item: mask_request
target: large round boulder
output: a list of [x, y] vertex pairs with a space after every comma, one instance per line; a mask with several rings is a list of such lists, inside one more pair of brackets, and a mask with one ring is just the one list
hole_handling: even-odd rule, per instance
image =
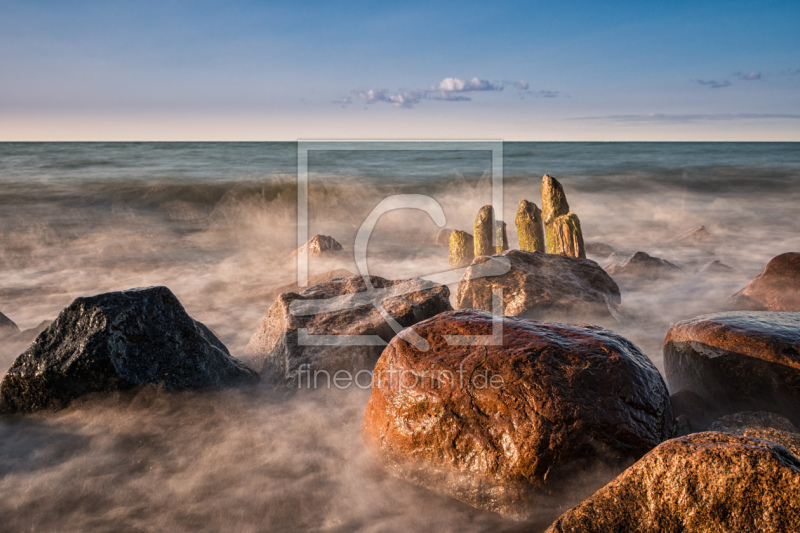
[[777, 256], [770, 260], [761, 273], [749, 283], [746, 287], [730, 298], [729, 303], [732, 309], [778, 311], [800, 311], [800, 252], [789, 252]]
[[699, 395], [714, 409], [721, 414], [744, 410], [767, 410], [782, 413], [797, 423], [800, 418], [800, 313], [747, 312], [739, 311], [703, 315], [676, 323], [667, 334], [664, 347], [664, 361], [667, 380], [673, 391], [687, 389]]
[[663, 443], [585, 501], [565, 513], [548, 529], [546, 533], [604, 533], [611, 532], [708, 533], [727, 532], [750, 533], [783, 533], [795, 530], [800, 522], [800, 461], [779, 444], [753, 438], [709, 432], [692, 434]]
[[471, 504], [515, 518], [528, 518], [535, 514], [537, 498], [560, 492], [574, 482], [586, 486], [585, 473], [591, 466], [617, 468], [639, 457], [674, 434], [673, 420], [666, 386], [654, 365], [635, 345], [612, 332], [595, 326], [577, 326], [495, 316], [479, 310], [446, 312], [409, 328], [428, 343], [426, 352], [405, 340], [408, 330], [391, 341], [375, 367], [372, 390], [362, 429], [365, 441], [389, 472]]
[[153, 385], [171, 390], [216, 388], [258, 382], [258, 375], [229, 354], [228, 348], [204, 325], [192, 319], [171, 291], [165, 287], [151, 287], [77, 298], [37, 337], [29, 348], [17, 358], [0, 383], [0, 410], [7, 412], [28, 412], [42, 409], [63, 407], [72, 400], [87, 393], [127, 390], [140, 385]]
[[379, 304], [390, 317], [404, 328], [442, 312], [451, 310], [448, 287], [421, 279], [389, 280], [376, 276], [369, 276], [371, 291], [361, 275], [327, 281], [307, 288], [303, 291], [280, 294], [261, 322], [257, 331], [251, 338], [246, 351], [257, 371], [274, 381], [291, 385], [306, 386], [301, 377], [317, 374], [317, 379], [309, 379], [309, 388], [330, 387], [332, 375], [341, 370], [352, 373], [362, 370], [372, 370], [383, 349], [396, 333], [378, 309]]
[[[612, 278], [593, 260], [554, 254], [509, 250], [491, 257], [476, 257], [459, 282], [456, 299], [456, 309], [472, 308], [492, 311], [493, 291], [502, 291], [502, 314], [544, 320], [566, 320], [573, 321], [593, 317], [611, 317], [617, 315], [621, 304], [620, 290]], [[508, 263], [509, 270], [501, 275], [484, 275], [484, 264], [490, 261]]]

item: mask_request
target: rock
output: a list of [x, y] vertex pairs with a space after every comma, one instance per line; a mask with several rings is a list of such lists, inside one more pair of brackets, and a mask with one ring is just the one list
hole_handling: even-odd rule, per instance
[[586, 242], [584, 247], [587, 254], [589, 254], [607, 257], [615, 253], [617, 251], [612, 247], [606, 243], [598, 242]]
[[656, 448], [584, 502], [566, 512], [548, 529], [546, 533], [654, 532], [675, 533], [684, 532], [707, 533], [717, 532], [774, 533], [794, 531], [800, 520], [800, 462], [782, 446], [757, 439], [710, 432], [694, 434], [667, 441]]
[[545, 228], [548, 253], [555, 254], [560, 254], [572, 257], [586, 258], [580, 222], [575, 213], [569, 213], [554, 219], [550, 225]]
[[20, 332], [18, 326], [10, 319], [4, 315], [5, 314], [0, 313], [0, 339], [14, 335]]
[[711, 235], [705, 227], [701, 225], [686, 231], [670, 241], [670, 243], [677, 244], [692, 244], [707, 241]]
[[[353, 276], [353, 273], [346, 269], [339, 268], [308, 276], [308, 287], [330, 280], [340, 278], [345, 278]], [[271, 297], [274, 298], [283, 293], [290, 292], [297, 292], [301, 291], [306, 287], [300, 287], [297, 282], [293, 282], [276, 287], [270, 290]]]
[[545, 252], [546, 247], [545, 244], [544, 231], [541, 212], [535, 203], [523, 199], [519, 203], [515, 221], [518, 234], [520, 250], [525, 251], [534, 252], [532, 251]]
[[513, 316], [548, 320], [614, 316], [618, 312], [621, 302], [619, 288], [609, 275], [592, 260], [535, 252], [525, 252], [517, 250], [509, 250], [493, 257], [510, 262], [510, 270], [501, 276], [482, 277], [481, 265], [487, 262], [488, 258], [477, 257], [461, 278], [457, 290], [456, 309], [474, 308], [492, 311], [492, 290], [502, 288], [503, 314]]
[[542, 180], [542, 217], [545, 228], [545, 232], [547, 232], [547, 228], [557, 217], [569, 214], [569, 206], [562, 185], [554, 178], [545, 173]]
[[770, 260], [761, 273], [755, 278], [743, 289], [729, 299], [729, 306], [733, 309], [773, 311], [800, 311], [800, 252], [789, 252], [777, 256]]
[[438, 246], [449, 246], [450, 239], [451, 233], [456, 230], [449, 228], [442, 228], [437, 234], [435, 240], [435, 244]]
[[539, 511], [533, 503], [538, 495], [555, 493], [572, 482], [585, 483], [581, 473], [600, 464], [617, 466], [640, 456], [673, 434], [673, 422], [667, 390], [656, 368], [636, 346], [610, 331], [594, 326], [576, 326], [503, 317], [501, 344], [471, 347], [447, 344], [447, 335], [492, 335], [494, 317], [486, 312], [472, 310], [443, 313], [410, 328], [428, 342], [429, 350], [422, 352], [398, 335], [384, 351], [375, 368], [372, 392], [361, 430], [366, 443], [387, 469], [396, 475], [468, 503], [513, 518], [524, 519]]
[[[368, 292], [363, 276], [353, 277], [332, 280], [312, 286], [299, 293], [286, 293], [279, 295], [249, 342], [245, 352], [253, 359], [254, 368], [276, 382], [306, 387], [306, 383], [299, 380], [305, 371], [319, 373], [325, 381], [323, 386], [330, 386], [325, 372], [331, 375], [340, 370], [355, 372], [372, 369], [386, 344], [395, 336], [395, 332], [372, 303], [380, 303], [392, 318], [405, 327], [450, 309], [448, 287], [419, 279], [393, 281], [376, 276], [368, 276], [375, 291]], [[353, 335], [373, 336], [373, 345], [348, 345], [345, 338], [333, 339], [338, 345], [309, 338], [304, 340], [299, 330], [304, 330], [310, 335]]]
[[315, 235], [305, 244], [293, 252], [291, 257], [297, 257], [299, 253], [307, 252], [309, 256], [337, 254], [343, 252], [343, 248], [341, 244], [332, 237], [325, 235]]
[[207, 327], [191, 318], [171, 291], [165, 287], [151, 287], [76, 298], [12, 365], [0, 384], [0, 409], [4, 412], [27, 412], [66, 406], [71, 400], [88, 393], [128, 390], [140, 385], [152, 385], [171, 390], [218, 388], [258, 382], [258, 375], [231, 356], [227, 349]]
[[800, 434], [797, 428], [786, 418], [774, 413], [763, 411], [747, 411], [721, 417], [710, 426], [709, 430], [718, 432], [772, 441], [783, 446], [800, 459]]
[[465, 231], [455, 230], [450, 233], [449, 254], [449, 267], [453, 269], [462, 268], [470, 265], [474, 257], [474, 237]]
[[722, 414], [745, 410], [765, 410], [778, 412], [787, 416], [796, 423], [800, 420], [800, 313], [740, 312], [728, 312], [703, 315], [676, 323], [667, 334], [664, 347], [664, 360], [666, 376], [672, 390], [690, 390], [701, 396], [713, 408]]
[[692, 432], [705, 431], [714, 420], [714, 415], [713, 411], [703, 399], [695, 393], [689, 390], [682, 390], [670, 396], [672, 410], [676, 420], [681, 419], [678, 429], [679, 434], [686, 434]]
[[731, 273], [736, 271], [733, 268], [725, 264], [718, 260], [712, 260], [702, 266], [699, 270], [700, 273], [705, 273], [726, 274]]
[[479, 210], [474, 223], [474, 257], [493, 255], [495, 248], [493, 244], [493, 230], [495, 223], [493, 207], [490, 205], [485, 205]]
[[681, 270], [677, 265], [663, 259], [651, 256], [644, 252], [639, 251], [626, 258], [622, 263], [609, 266], [606, 270], [612, 277], [627, 278], [634, 278], [652, 280], [671, 275]]
[[9, 336], [5, 340], [10, 343], [30, 343], [52, 323], [52, 321], [47, 320], [40, 322], [36, 327], [25, 329], [14, 335]]
[[504, 251], [509, 249], [507, 233], [507, 227], [505, 221], [498, 220], [495, 227], [496, 235], [495, 235], [497, 246], [495, 247], [496, 253], [500, 253]]

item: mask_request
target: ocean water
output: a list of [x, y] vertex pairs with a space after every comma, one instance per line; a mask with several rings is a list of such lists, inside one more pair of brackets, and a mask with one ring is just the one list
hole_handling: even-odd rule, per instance
[[[172, 394], [145, 392], [135, 399], [88, 398], [63, 411], [0, 422], [0, 522], [15, 530], [346, 531], [511, 531], [519, 525], [399, 481], [373, 469], [360, 443], [360, 424], [368, 394], [361, 390], [317, 391], [290, 397], [262, 386], [254, 391]], [[192, 315], [212, 328], [232, 352], [246, 361], [244, 348], [280, 287], [296, 280], [296, 263], [289, 256], [297, 246], [298, 146], [294, 143], [0, 143], [0, 310], [24, 329], [52, 319], [77, 296], [151, 285], [167, 285]], [[680, 319], [724, 308], [725, 300], [755, 276], [773, 255], [800, 250], [800, 143], [504, 143], [503, 148], [503, 219], [508, 223], [510, 247], [518, 245], [513, 221], [520, 198], [541, 204], [541, 176], [547, 172], [562, 181], [572, 210], [579, 215], [586, 241], [608, 243], [618, 254], [589, 256], [605, 267], [638, 250], [672, 261], [683, 269], [674, 279], [621, 285], [625, 318], [620, 324], [605, 324], [634, 342], [662, 369], [661, 343], [670, 325]], [[442, 205], [449, 228], [470, 230], [478, 207], [491, 202], [492, 156], [465, 143], [425, 151], [394, 143], [377, 147], [354, 143], [336, 151], [314, 150], [308, 155], [308, 233], [333, 235], [350, 252], [361, 223], [382, 199], [393, 194], [424, 194]], [[381, 216], [368, 244], [369, 272], [391, 278], [428, 275], [447, 270], [447, 250], [434, 243], [439, 228], [424, 212], [402, 209]], [[7, 369], [27, 345], [0, 341], [0, 365]], [[358, 272], [351, 257], [333, 261], [311, 260], [311, 273], [341, 267]], [[706, 241], [675, 243], [675, 237], [702, 224], [710, 234]], [[715, 259], [733, 269], [722, 273], [701, 269]], [[542, 510], [542, 522], [548, 522], [558, 510]], [[585, 485], [589, 492], [604, 480], [591, 479]]]

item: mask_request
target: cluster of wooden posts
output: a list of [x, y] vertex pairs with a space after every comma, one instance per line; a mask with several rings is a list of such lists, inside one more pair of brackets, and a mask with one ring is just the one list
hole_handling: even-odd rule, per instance
[[[542, 210], [536, 204], [525, 199], [519, 202], [516, 218], [516, 224], [519, 242], [519, 249], [523, 251], [536, 251], [585, 258], [584, 243], [578, 216], [570, 211], [562, 185], [554, 178], [545, 174], [542, 181]], [[492, 255], [509, 249], [506, 227], [506, 223], [495, 219], [494, 210], [490, 204], [480, 208], [474, 223], [474, 235], [460, 230], [452, 230], [449, 240], [449, 264], [451, 268], [461, 268], [470, 265], [474, 257]]]

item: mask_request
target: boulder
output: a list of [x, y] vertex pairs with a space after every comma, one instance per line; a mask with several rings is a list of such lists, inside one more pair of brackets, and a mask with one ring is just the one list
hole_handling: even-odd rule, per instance
[[651, 256], [644, 252], [638, 251], [633, 254], [620, 263], [609, 266], [606, 270], [612, 277], [619, 278], [632, 278], [652, 280], [671, 275], [682, 270], [678, 266], [666, 260]]
[[729, 305], [732, 309], [774, 311], [800, 311], [800, 252], [789, 252], [777, 256], [770, 260], [761, 273], [755, 278], [743, 289], [729, 299]]
[[765, 411], [747, 411], [724, 416], [713, 422], [708, 430], [712, 431], [772, 441], [783, 446], [800, 459], [800, 432], [788, 419], [778, 414]]
[[699, 533], [735, 532], [746, 533], [783, 533], [795, 530], [800, 521], [800, 461], [780, 445], [757, 439], [712, 432], [694, 434], [667, 441], [656, 448], [584, 502], [566, 512], [548, 529], [547, 533], [655, 532], [672, 533], [694, 532]]
[[688, 230], [669, 241], [674, 244], [693, 244], [708, 241], [711, 236], [710, 232], [705, 227], [701, 225]]
[[19, 333], [20, 331], [17, 325], [10, 319], [4, 315], [5, 314], [0, 313], [0, 339], [2, 339]]
[[586, 258], [580, 222], [576, 213], [568, 213], [568, 214], [557, 217], [545, 229], [548, 253], [555, 254], [560, 254], [572, 257]]
[[481, 265], [489, 260], [477, 256], [459, 282], [456, 299], [456, 309], [472, 308], [492, 311], [492, 290], [502, 289], [503, 314], [538, 319], [564, 319], [573, 320], [585, 317], [607, 317], [616, 315], [621, 305], [620, 289], [611, 278], [598, 264], [591, 260], [537, 252], [525, 252], [517, 250], [510, 250], [494, 256], [494, 260], [508, 261], [510, 268], [506, 274], [490, 277], [482, 277]]
[[[363, 276], [353, 276], [348, 278], [336, 279], [315, 285], [297, 293], [286, 293], [279, 295], [249, 342], [245, 352], [252, 359], [254, 368], [277, 383], [306, 387], [307, 383], [301, 380], [307, 373], [321, 375], [322, 386], [330, 387], [329, 376], [340, 370], [355, 372], [372, 369], [386, 344], [395, 336], [395, 332], [374, 304], [380, 304], [391, 317], [405, 328], [451, 308], [448, 287], [420, 279], [389, 280], [376, 276], [368, 276], [374, 290], [368, 291]], [[353, 344], [353, 336], [366, 336], [356, 340], [361, 344]], [[329, 336], [326, 340], [313, 336]]]
[[474, 257], [474, 240], [473, 236], [466, 232], [458, 230], [454, 230], [450, 233], [449, 254], [449, 267], [454, 269], [466, 267], [470, 265]]
[[605, 243], [599, 242], [586, 242], [584, 247], [587, 254], [602, 256], [606, 257], [617, 252], [613, 247]]
[[745, 410], [767, 410], [782, 413], [797, 423], [800, 419], [800, 313], [740, 312], [727, 312], [703, 315], [676, 323], [668, 332], [664, 346], [664, 360], [666, 376], [672, 390], [690, 390], [701, 396], [713, 408], [722, 414]]
[[541, 212], [535, 203], [524, 199], [519, 202], [515, 223], [517, 228], [520, 250], [532, 252], [535, 251], [544, 252], [546, 248], [545, 244], [544, 231]]
[[343, 252], [343, 247], [337, 240], [330, 236], [324, 235], [315, 235], [305, 244], [293, 252], [291, 257], [296, 257], [299, 253], [307, 252], [309, 256], [338, 254]]
[[[354, 274], [347, 269], [339, 268], [315, 274], [309, 275], [307, 286], [311, 286], [334, 279], [351, 277]], [[306, 287], [300, 287], [296, 281], [271, 288], [268, 293], [264, 295], [265, 297], [274, 298], [283, 293], [290, 292], [297, 292], [301, 291]]]
[[34, 327], [23, 330], [6, 338], [5, 341], [9, 343], [30, 343], [51, 324], [52, 321], [44, 320]]
[[474, 255], [475, 257], [492, 255], [495, 251], [493, 243], [493, 234], [495, 226], [495, 221], [493, 207], [490, 205], [485, 205], [479, 210], [474, 223]]
[[727, 274], [735, 272], [733, 268], [725, 264], [718, 260], [713, 260], [704, 264], [699, 270], [700, 273], [721, 274]]
[[[555, 494], [573, 484], [584, 484], [587, 469], [601, 465], [617, 467], [636, 459], [673, 434], [673, 421], [667, 390], [657, 369], [636, 346], [612, 332], [595, 326], [575, 326], [507, 317], [472, 310], [447, 312], [417, 324], [410, 329], [427, 341], [428, 351], [421, 351], [400, 335], [392, 340], [375, 367], [372, 392], [366, 411], [361, 434], [382, 465], [395, 475], [473, 505], [517, 519], [526, 519], [539, 511], [534, 504], [538, 496]], [[493, 336], [493, 320], [500, 320], [500, 342], [482, 341], [483, 345], [463, 345], [451, 336]]]
[[689, 390], [684, 389], [670, 396], [671, 405], [673, 414], [676, 420], [677, 430], [680, 435], [688, 434], [692, 432], [705, 431], [714, 420], [715, 417], [714, 412], [703, 398], [697, 394]]
[[142, 385], [152, 385], [170, 390], [209, 389], [259, 382], [257, 374], [232, 357], [225, 346], [207, 327], [191, 318], [171, 291], [165, 287], [151, 287], [77, 298], [38, 336], [30, 347], [17, 358], [0, 383], [0, 409], [4, 412], [26, 412], [66, 406], [71, 400], [88, 393], [126, 390]]

